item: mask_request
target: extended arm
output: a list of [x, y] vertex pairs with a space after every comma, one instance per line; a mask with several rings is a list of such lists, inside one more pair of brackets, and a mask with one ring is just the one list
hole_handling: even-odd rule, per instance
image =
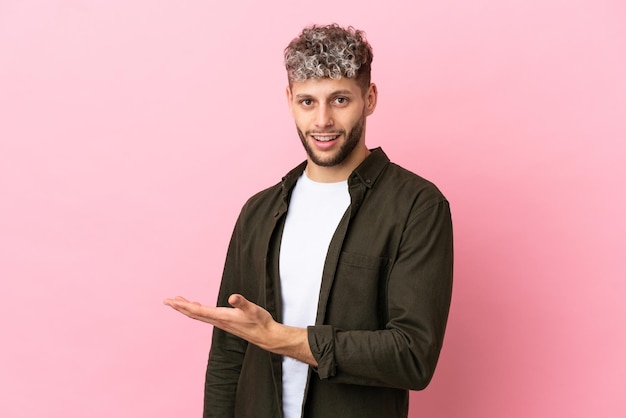
[[228, 301], [232, 308], [224, 307], [214, 307], [203, 305], [197, 302], [191, 302], [181, 297], [164, 300], [165, 304], [193, 319], [208, 323], [222, 330], [256, 345], [265, 350], [276, 354], [288, 356], [316, 367], [316, 362], [309, 347], [306, 329], [287, 326], [276, 322], [266, 310], [247, 300], [242, 295], [234, 294], [229, 297]]

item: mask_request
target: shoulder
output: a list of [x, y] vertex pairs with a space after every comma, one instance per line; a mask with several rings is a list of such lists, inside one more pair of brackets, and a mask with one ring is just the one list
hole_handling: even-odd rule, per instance
[[443, 203], [447, 203], [447, 199], [438, 187], [434, 183], [427, 179], [391, 161], [385, 168], [380, 177], [378, 187], [386, 190], [387, 194], [395, 196], [397, 201], [406, 201], [411, 204], [414, 210]]
[[354, 181], [362, 181], [372, 190], [371, 194], [398, 205], [406, 208], [407, 204], [414, 209], [422, 205], [446, 200], [442, 193], [434, 183], [419, 175], [391, 161], [380, 147], [372, 150], [370, 155], [353, 173]]
[[242, 213], [255, 213], [261, 210], [269, 210], [280, 203], [283, 188], [280, 182], [269, 187], [258, 192], [249, 198], [245, 203], [242, 209]]

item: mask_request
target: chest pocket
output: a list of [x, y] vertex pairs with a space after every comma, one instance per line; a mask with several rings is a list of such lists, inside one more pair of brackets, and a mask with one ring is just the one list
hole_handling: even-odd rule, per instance
[[358, 330], [374, 330], [384, 328], [386, 307], [386, 290], [388, 258], [371, 256], [342, 252], [340, 256], [327, 307], [326, 322], [338, 328]]

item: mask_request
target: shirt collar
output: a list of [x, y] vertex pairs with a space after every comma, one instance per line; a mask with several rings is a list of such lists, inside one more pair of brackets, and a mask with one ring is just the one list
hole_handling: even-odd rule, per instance
[[373, 187], [377, 179], [390, 161], [389, 159], [382, 149], [379, 146], [378, 148], [372, 149], [370, 154], [352, 173], [349, 178], [349, 184], [358, 181], [362, 182], [366, 187], [371, 188]]

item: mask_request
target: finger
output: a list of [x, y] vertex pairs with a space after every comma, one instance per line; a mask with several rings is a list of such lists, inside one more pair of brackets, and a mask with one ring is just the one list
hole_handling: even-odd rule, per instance
[[175, 310], [193, 319], [200, 320], [204, 322], [212, 323], [214, 319], [215, 313], [211, 308], [203, 306], [197, 303], [192, 302], [174, 301], [170, 306]]
[[168, 299], [164, 300], [164, 304], [171, 307], [171, 308], [180, 312], [188, 316], [197, 315], [202, 307], [202, 305], [197, 302], [190, 302], [183, 298], [178, 297], [174, 299]]
[[230, 305], [236, 308], [242, 309], [246, 309], [245, 308], [248, 303], [247, 299], [241, 295], [239, 294], [233, 294], [229, 297], [228, 301]]
[[189, 302], [188, 300], [180, 296], [176, 296], [175, 298], [168, 298], [164, 299], [163, 303], [167, 305], [171, 305], [177, 302]]

